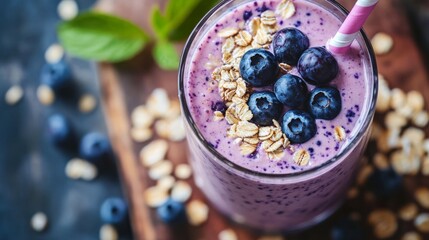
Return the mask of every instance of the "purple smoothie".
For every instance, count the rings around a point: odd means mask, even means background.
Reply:
[[[342,98],[342,110],[334,120],[316,120],[317,128],[316,136],[305,143],[292,145],[296,149],[307,149],[311,156],[308,166],[300,166],[293,162],[293,151],[285,151],[285,155],[279,160],[271,160],[261,148],[251,155],[242,155],[238,144],[226,134],[230,125],[225,121],[213,121],[214,106],[221,101],[216,82],[211,80],[212,68],[207,67],[207,62],[217,62],[221,64],[223,38],[218,37],[218,32],[227,27],[238,27],[250,15],[250,19],[261,14],[266,9],[275,10],[280,0],[242,1],[228,2],[207,21],[185,53],[181,68],[181,94],[182,106],[188,119],[187,128],[191,157],[197,183],[217,208],[235,220],[251,226],[268,230],[290,230],[304,227],[320,221],[327,216],[341,203],[345,193],[360,165],[360,157],[366,145],[368,125],[372,118],[374,101],[375,84],[373,64],[362,36],[353,43],[351,50],[348,54],[335,57],[339,65],[339,74],[330,84],[340,91]],[[310,41],[310,47],[325,45],[338,29],[344,16],[340,11],[335,10],[336,17],[332,14],[333,5],[324,1],[310,1],[294,0],[296,12],[291,18],[284,19],[277,15],[278,30],[285,27],[295,27],[307,35]],[[333,132],[336,126],[344,127],[347,137],[345,141],[336,141]],[[290,73],[298,75],[295,67]],[[314,89],[313,85],[308,85],[309,90]]]

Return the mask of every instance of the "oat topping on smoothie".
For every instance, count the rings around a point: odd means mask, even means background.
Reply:
[[[285,148],[292,149],[290,143],[303,143],[314,137],[316,130],[315,118],[331,120],[337,116],[341,109],[341,98],[338,90],[334,87],[316,88],[312,91],[307,101],[308,90],[303,78],[288,73],[293,67],[298,65],[298,71],[308,83],[315,85],[327,84],[335,78],[338,72],[338,65],[334,57],[323,48],[309,48],[309,38],[297,28],[284,28],[277,31],[277,17],[286,16],[285,19],[292,17],[295,12],[294,3],[288,0],[284,0],[277,6],[276,11],[267,10],[261,13],[259,17],[252,17],[242,29],[231,27],[220,30],[217,35],[225,39],[222,48],[222,60],[223,64],[215,69],[212,74],[212,79],[217,82],[219,93],[227,108],[226,113],[226,120],[231,126],[227,132],[228,137],[235,138],[235,142],[240,144],[241,155],[249,155],[256,151],[259,144],[267,154],[270,159],[277,160],[283,156]],[[283,105],[292,108],[299,108],[306,103],[310,114],[302,111],[288,111],[283,118],[283,129],[277,121],[280,117],[283,110]],[[273,91],[253,91],[252,87],[266,87],[275,83]],[[223,115],[222,111],[214,111],[216,119],[221,120]],[[304,161],[295,161],[301,166],[308,165],[308,159]],[[338,137],[338,131],[336,127],[335,132],[336,139],[343,139],[345,136]],[[278,79],[280,67],[282,67],[281,75]]]
[[[210,144],[224,156],[247,168],[258,171],[276,173],[294,172],[317,166],[339,153],[341,149],[356,133],[355,124],[360,122],[359,118],[364,106],[366,90],[365,73],[359,45],[354,42],[349,55],[333,56],[325,47],[327,41],[339,26],[340,22],[321,9],[311,7],[308,3],[301,1],[281,0],[256,2],[239,7],[228,13],[207,32],[194,57],[187,87],[188,104],[199,129]]]

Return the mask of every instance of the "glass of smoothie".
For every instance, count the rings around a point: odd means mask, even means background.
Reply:
[[[362,156],[369,138],[370,125],[373,119],[377,90],[377,72],[375,58],[369,42],[363,31],[359,32],[347,53],[333,56],[324,46],[332,38],[347,15],[347,11],[335,1],[315,0],[235,0],[221,2],[204,17],[194,30],[187,42],[182,58],[179,73],[179,93],[187,134],[190,160],[195,174],[195,182],[214,206],[224,215],[241,224],[266,231],[294,231],[314,225],[325,219],[340,206],[362,163]]]

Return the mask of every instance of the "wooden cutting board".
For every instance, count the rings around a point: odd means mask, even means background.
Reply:
[[[139,162],[138,153],[144,145],[135,143],[129,137],[130,121],[129,117],[132,110],[137,106],[144,103],[147,96],[154,88],[159,87],[165,88],[171,98],[177,98],[177,71],[162,71],[155,65],[148,52],[144,52],[130,61],[116,65],[104,64],[99,64],[101,86],[104,102],[104,108],[112,142],[119,160],[123,183],[130,202],[133,227],[136,239],[152,240],[159,239],[216,239],[219,232],[226,228],[233,228],[240,238],[244,240],[256,239],[259,235],[247,229],[233,225],[211,207],[209,221],[199,227],[193,227],[183,226],[179,229],[169,229],[156,218],[155,211],[145,206],[143,198],[144,189],[154,184],[147,176],[147,172]],[[365,29],[370,37],[381,31],[386,32],[394,38],[394,46],[391,52],[383,56],[377,57],[379,71],[387,78],[390,85],[394,87],[399,87],[407,91],[414,89],[422,91],[425,96],[426,103],[429,103],[429,84],[427,72],[424,66],[421,53],[415,42],[409,21],[404,10],[403,3],[398,0],[379,1],[377,7],[366,24]],[[148,30],[148,10],[150,5],[158,1],[143,0],[115,1],[111,0],[99,0],[98,8],[132,20],[144,28]],[[333,220],[348,213],[352,209],[368,209],[361,203],[346,203],[344,207],[328,221],[303,233],[288,237],[288,239],[329,239],[329,231]],[[167,158],[175,163],[186,162],[185,142],[171,143]],[[414,177],[406,182],[411,186],[415,187],[427,180],[422,177]],[[191,180],[194,190],[192,198],[205,199],[195,187]],[[409,229],[409,225],[400,226],[396,238]],[[349,10],[352,6],[354,1],[340,1]],[[184,45],[179,45],[180,50]],[[368,231],[368,237],[372,234]]]

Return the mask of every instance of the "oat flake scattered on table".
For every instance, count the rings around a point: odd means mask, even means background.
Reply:
[[[173,186],[171,192],[171,198],[176,201],[181,202],[185,202],[191,197],[192,193],[192,189],[190,185],[187,182],[183,181],[177,181]]]
[[[173,170],[173,164],[171,161],[167,160],[163,160],[163,161],[157,163],[150,167],[149,171],[148,172],[149,177],[153,180],[157,180],[162,178],[171,174]]]
[[[199,200],[193,200],[187,204],[186,207],[186,211],[188,218],[190,224],[194,226],[198,226],[202,224],[206,221],[207,221],[209,213],[209,209],[207,205],[203,202]]]
[[[140,156],[142,163],[145,167],[149,167],[155,164],[164,159],[168,149],[168,144],[165,140],[159,139],[158,139],[151,142],[143,148],[140,152]]]
[[[61,0],[61,2],[59,3],[57,8],[58,14],[62,20],[70,20],[77,16],[78,12],[78,6],[75,0]]]
[[[66,176],[72,179],[80,179],[88,181],[92,180],[96,178],[98,174],[98,171],[96,167],[91,163],[87,161],[77,158],[73,158],[67,162],[65,169]]]
[[[372,212],[371,212],[368,218],[368,222],[372,225],[374,234],[377,238],[381,238],[382,239],[390,237],[397,231],[398,225],[395,215],[389,210],[376,210]]]
[[[99,233],[100,240],[117,240],[118,238],[118,233],[114,226],[113,226],[109,224],[105,224],[101,226]]]
[[[380,55],[388,53],[392,48],[393,46],[393,40],[391,36],[385,33],[380,33],[382,32],[375,34],[371,40],[371,41],[375,54]]]
[[[218,237],[219,240],[238,240],[238,238],[235,232],[231,229],[226,229],[219,232]]]
[[[44,105],[50,105],[54,102],[55,98],[55,94],[53,90],[49,86],[45,85],[40,85],[37,89],[37,95],[39,102],[43,104]]]
[[[143,194],[145,201],[146,204],[150,207],[151,207],[155,208],[160,206],[165,203],[168,199],[168,193],[166,189],[157,186],[153,186],[146,189]]]
[[[175,169],[175,176],[180,179],[188,179],[192,174],[192,169],[189,164],[183,163],[182,164],[178,164]]]
[[[24,94],[24,92],[21,86],[17,85],[12,85],[7,91],[5,95],[5,99],[6,103],[10,105],[14,105],[20,101]]]
[[[59,44],[57,43],[55,43],[51,45],[46,49],[44,57],[45,57],[46,62],[53,64],[57,63],[62,59],[64,55],[64,51],[63,47]]]
[[[40,232],[46,229],[48,223],[48,219],[45,213],[41,212],[38,212],[34,214],[31,219],[31,226],[35,231]]]
[[[95,97],[91,94],[85,94],[80,97],[78,107],[80,112],[84,113],[88,113],[94,110],[97,105],[97,101]]]

